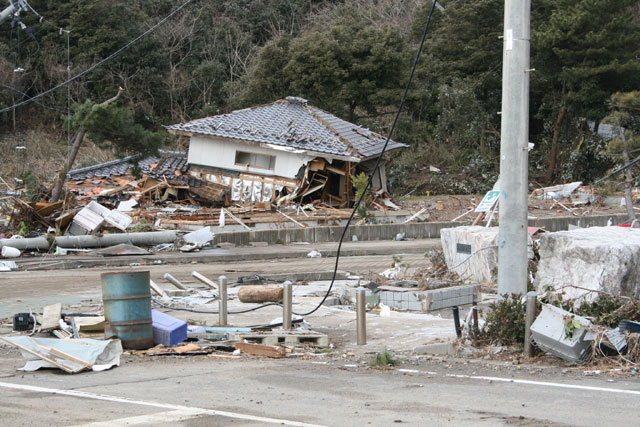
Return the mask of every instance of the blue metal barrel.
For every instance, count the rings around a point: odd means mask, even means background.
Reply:
[[[102,290],[105,318],[105,339],[115,336],[121,339],[122,344],[124,349],[146,349],[153,346],[153,335],[151,310],[150,277],[149,271],[132,271],[128,272],[110,272],[101,274]]]

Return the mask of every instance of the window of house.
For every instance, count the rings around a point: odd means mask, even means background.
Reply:
[[[270,155],[253,153],[240,151],[236,151],[235,164],[241,166],[246,166],[264,169],[274,170],[275,166],[275,156]]]

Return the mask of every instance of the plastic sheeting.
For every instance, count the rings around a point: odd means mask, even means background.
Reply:
[[[252,181],[242,181],[242,188],[241,201],[246,203],[252,201],[253,188]]]
[[[12,337],[0,337],[5,341],[19,348],[26,361],[25,366],[19,370],[28,371],[33,371],[43,368],[59,368],[68,373],[75,373],[85,370],[101,371],[119,365],[121,355],[123,351],[120,340],[68,339],[63,340],[55,338],[35,338],[27,336],[16,336]]]
[[[241,200],[243,180],[237,178],[233,179],[233,180],[231,196],[231,200],[234,201],[239,201]]]
[[[261,199],[262,191],[262,182],[258,181],[254,181],[253,183],[253,187],[252,202],[259,202],[263,199]]]
[[[269,202],[272,200],[273,196],[273,189],[274,185],[270,183],[264,183],[263,189],[262,202]]]

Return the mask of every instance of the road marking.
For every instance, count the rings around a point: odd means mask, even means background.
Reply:
[[[139,425],[161,425],[165,423],[175,423],[188,420],[205,414],[205,411],[197,409],[191,409],[185,410],[168,411],[156,413],[117,419],[101,422],[88,423],[74,426],[72,427],[113,427]]]
[[[533,385],[552,387],[563,388],[576,389],[593,391],[628,394],[635,395],[640,395],[640,391],[620,389],[609,388],[578,385],[547,382],[504,378],[496,377],[474,376],[462,375],[448,374],[445,376],[449,377],[471,379],[491,381],[514,383]]]
[[[0,382],[0,387],[24,391],[62,395],[74,397],[138,405],[178,411],[201,411],[201,415],[211,415],[266,423],[279,424],[300,427],[324,427],[319,425],[288,420],[263,417],[218,410],[193,407],[189,407],[181,405],[168,404],[124,398],[120,397],[73,390],[65,390],[26,385],[12,383]]]

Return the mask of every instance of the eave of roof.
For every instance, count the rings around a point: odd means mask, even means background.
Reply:
[[[356,161],[379,154],[384,146],[385,138],[367,129],[348,122],[315,107],[308,106],[303,98],[288,97],[284,100],[279,100],[269,104],[236,111],[225,114],[164,127],[172,134],[191,136],[197,135],[217,137],[269,145],[273,148],[279,146],[335,158],[341,158]],[[407,145],[390,140],[386,151],[407,147]]]

